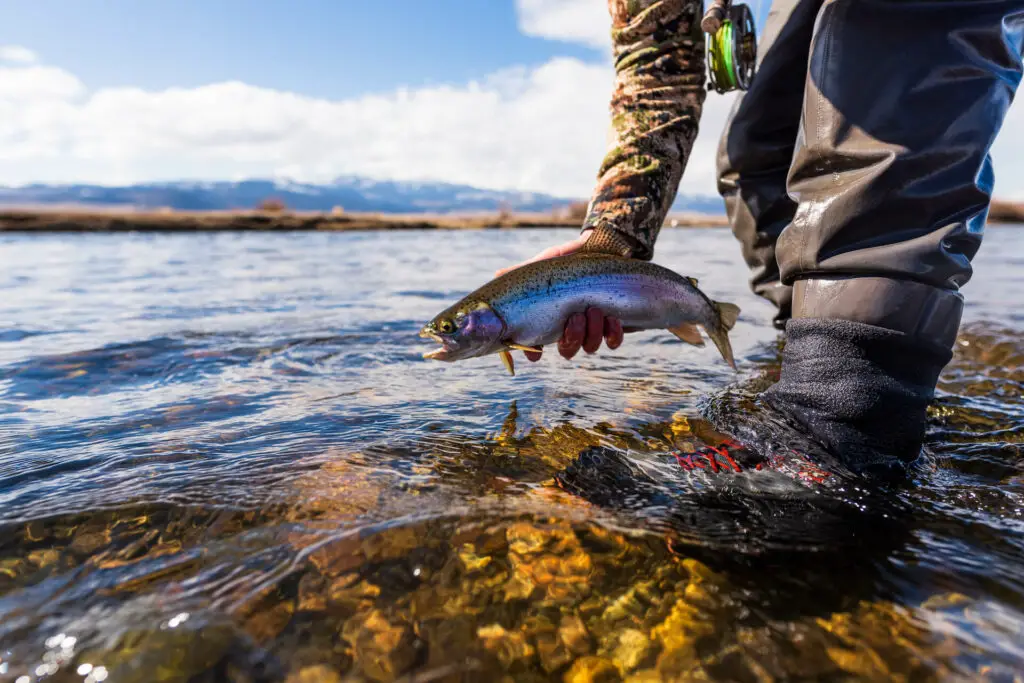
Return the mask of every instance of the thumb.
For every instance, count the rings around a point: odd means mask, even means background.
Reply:
[[[550,247],[542,251],[536,255],[516,265],[497,270],[495,274],[496,277],[516,269],[530,263],[557,257],[569,255],[578,251],[587,241],[594,230],[588,229],[573,240],[563,244]]]

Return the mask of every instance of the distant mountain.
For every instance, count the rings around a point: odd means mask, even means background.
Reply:
[[[725,208],[722,197],[716,195],[712,196],[708,195],[678,195],[672,207],[672,212],[689,213],[694,213],[712,215],[725,215]]]
[[[75,205],[153,209],[166,207],[187,211],[251,209],[270,198],[279,199],[291,210],[328,211],[337,206],[353,212],[411,213],[445,213],[495,211],[505,207],[512,211],[531,212],[546,212],[569,205],[576,200],[537,193],[487,190],[456,184],[381,181],[347,175],[323,185],[269,180],[249,180],[238,182],[178,182],[141,184],[119,187],[92,185],[34,185],[0,188],[0,205]],[[723,213],[721,201],[718,197],[680,196],[674,205],[673,210],[707,213]]]

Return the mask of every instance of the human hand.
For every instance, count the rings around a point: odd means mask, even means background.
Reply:
[[[534,256],[518,264],[500,269],[495,274],[495,278],[529,263],[556,257],[568,255],[576,252],[584,245],[593,233],[593,229],[588,229],[580,233],[578,237],[566,243],[546,248]]]
[[[611,316],[606,316],[599,308],[591,307],[584,312],[572,314],[566,322],[562,335],[558,342],[558,350],[560,355],[568,360],[573,358],[581,348],[588,354],[596,353],[604,339],[608,348],[613,350],[619,347],[623,340],[624,330],[620,320]],[[516,265],[502,269],[496,272],[498,276],[532,262],[572,254],[579,250],[591,236],[593,230],[586,230],[578,237],[566,243],[547,248],[531,258]],[[532,362],[540,361],[543,352],[523,351],[526,358]]]

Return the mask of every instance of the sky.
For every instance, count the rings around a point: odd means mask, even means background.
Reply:
[[[613,77],[606,0],[259,0],[0,0],[0,184],[77,182],[107,184],[176,180],[227,180],[260,177],[320,183],[351,174],[381,179],[456,182],[494,189],[533,191],[584,198],[589,196],[607,140],[608,103]],[[714,195],[714,151],[734,96],[708,93],[697,142],[680,189],[681,193]],[[997,194],[1024,199],[1024,112],[1014,108],[996,145]],[[748,0],[762,26],[770,0]]]

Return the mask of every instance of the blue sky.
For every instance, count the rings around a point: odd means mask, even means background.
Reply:
[[[89,87],[139,86],[151,89],[197,86],[220,81],[239,80],[249,84],[333,99],[346,98],[370,92],[388,92],[400,86],[461,84],[511,65],[535,67],[558,55],[596,61],[604,57],[601,51],[584,45],[524,35],[518,28],[515,4],[500,0],[153,0],[5,0],[0,6],[0,44],[22,45],[45,57],[46,61],[70,69]]]
[[[613,81],[606,0],[95,0],[0,0],[0,184],[77,182],[113,184],[153,181],[267,178],[323,183],[343,174],[394,180],[455,182],[493,189],[536,191],[583,199],[589,196],[606,143],[608,101]],[[715,195],[714,151],[735,97],[708,94],[699,133],[680,188],[682,193]],[[998,194],[1024,199],[1024,113],[1013,108],[994,151]],[[770,0],[751,0],[761,28]]]

